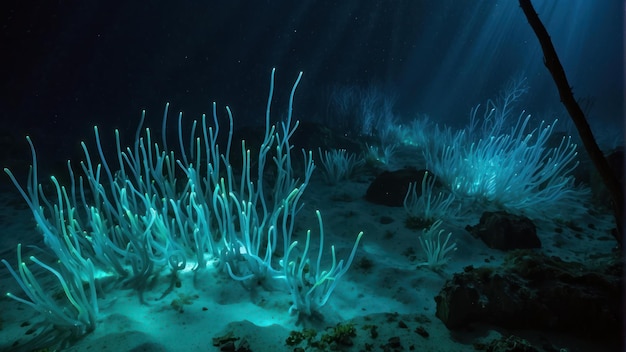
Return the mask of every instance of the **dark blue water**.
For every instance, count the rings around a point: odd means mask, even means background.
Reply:
[[[158,127],[165,102],[171,102],[171,111],[183,111],[190,118],[209,111],[211,101],[232,106],[238,126],[262,122],[271,67],[277,67],[276,119],[283,110],[288,91],[299,70],[305,73],[297,94],[295,110],[298,119],[321,121],[328,112],[328,96],[334,86],[374,87],[394,99],[396,115],[410,120],[417,114],[428,114],[434,121],[463,126],[471,107],[495,95],[510,78],[522,75],[528,77],[529,92],[522,104],[529,112],[551,121],[556,116],[567,119],[547,70],[543,67],[540,47],[516,1],[388,1],[318,1],[206,1],[182,4],[170,1],[134,2],[93,1],[78,3],[55,1],[3,2],[0,47],[3,77],[0,83],[0,121],[4,138],[16,141],[2,158],[29,157],[23,137],[28,133],[47,155],[46,161],[57,162],[80,155],[79,140],[91,139],[93,125],[99,125],[104,134],[117,127],[131,137],[143,109],[148,110],[148,122]],[[585,99],[592,124],[614,129],[623,125],[623,6],[621,1],[547,0],[534,3],[553,40],[577,97]]]

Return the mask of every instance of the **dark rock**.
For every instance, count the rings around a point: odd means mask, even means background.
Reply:
[[[419,335],[425,338],[427,338],[429,337],[429,333],[428,332],[424,327],[420,326],[418,327],[416,327],[414,331]]]
[[[483,323],[492,324],[506,328],[544,330],[571,333],[595,339],[619,342],[622,326],[622,277],[623,273],[621,259],[611,258],[595,263],[593,267],[574,262],[566,262],[556,257],[548,257],[543,254],[526,251],[515,251],[508,254],[503,265],[498,268],[479,268],[456,274],[444,286],[435,299],[437,306],[436,315],[450,329],[466,328],[473,323]]]
[[[394,171],[386,171],[377,176],[367,189],[366,196],[367,200],[374,203],[397,207],[402,206],[410,183],[418,183],[417,192],[419,196],[421,193],[421,184],[426,172],[433,177],[431,172],[423,169],[419,170],[412,168],[407,168]]]
[[[484,212],[478,224],[474,226],[467,225],[465,229],[475,237],[482,239],[486,243],[488,247],[506,251],[516,249],[529,249],[541,247],[541,242],[537,235],[535,225],[529,218],[512,214],[502,211],[495,212]]]
[[[502,337],[491,341],[487,344],[479,344],[474,346],[476,350],[480,350],[488,352],[533,352],[546,351],[545,349],[541,349],[532,345],[530,342],[522,338],[512,335],[506,337]],[[556,348],[554,351],[558,351]]]
[[[388,339],[388,346],[392,348],[400,348],[402,347],[400,338],[396,336],[395,336]]]

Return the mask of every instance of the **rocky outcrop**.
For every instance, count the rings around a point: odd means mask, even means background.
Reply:
[[[532,221],[526,217],[512,214],[502,211],[484,212],[481,217],[479,224],[473,226],[467,225],[465,229],[475,237],[485,242],[489,247],[506,251],[516,249],[524,249],[541,248],[541,242],[537,235],[536,227]]]
[[[556,257],[548,257],[543,254],[530,251],[514,251],[509,254],[501,267],[466,268],[465,272],[456,274],[445,285],[435,298],[437,305],[436,315],[450,329],[464,328],[474,323],[486,323],[508,328],[556,331],[603,339],[619,339],[622,329],[622,262],[617,256],[592,265],[573,262],[566,262]]]

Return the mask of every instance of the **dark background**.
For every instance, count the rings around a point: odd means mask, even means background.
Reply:
[[[276,66],[275,118],[285,111],[286,98],[299,71],[305,72],[296,97],[296,118],[321,121],[327,113],[329,89],[338,85],[376,86],[397,99],[396,113],[408,120],[422,113],[441,123],[464,126],[471,107],[495,95],[508,79],[521,74],[527,76],[530,90],[523,103],[526,110],[547,120],[568,118],[560,106],[556,90],[543,64],[540,48],[516,1],[401,0],[373,1],[354,0],[320,1],[27,1],[2,1],[0,40],[0,138],[2,166],[25,172],[31,159],[24,136],[32,136],[44,168],[57,168],[68,159],[81,160],[80,140],[93,140],[93,125],[99,125],[104,141],[113,143],[112,129],[117,128],[131,141],[143,108],[147,110],[148,124],[159,130],[165,102],[171,102],[171,112],[183,111],[188,119],[199,117],[202,112],[210,112],[212,101],[232,107],[237,126],[263,123],[271,68]],[[620,131],[623,124],[624,77],[623,64],[623,5],[621,0],[546,0],[533,2],[554,41],[576,95],[594,104],[588,104],[589,117],[596,129]],[[0,176],[0,184],[8,184],[8,177]]]

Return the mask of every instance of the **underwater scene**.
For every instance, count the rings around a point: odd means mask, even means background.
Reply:
[[[2,3],[0,106],[0,351],[511,351],[624,351],[624,2],[617,0],[459,0],[141,1],[97,1],[8,1]]]

